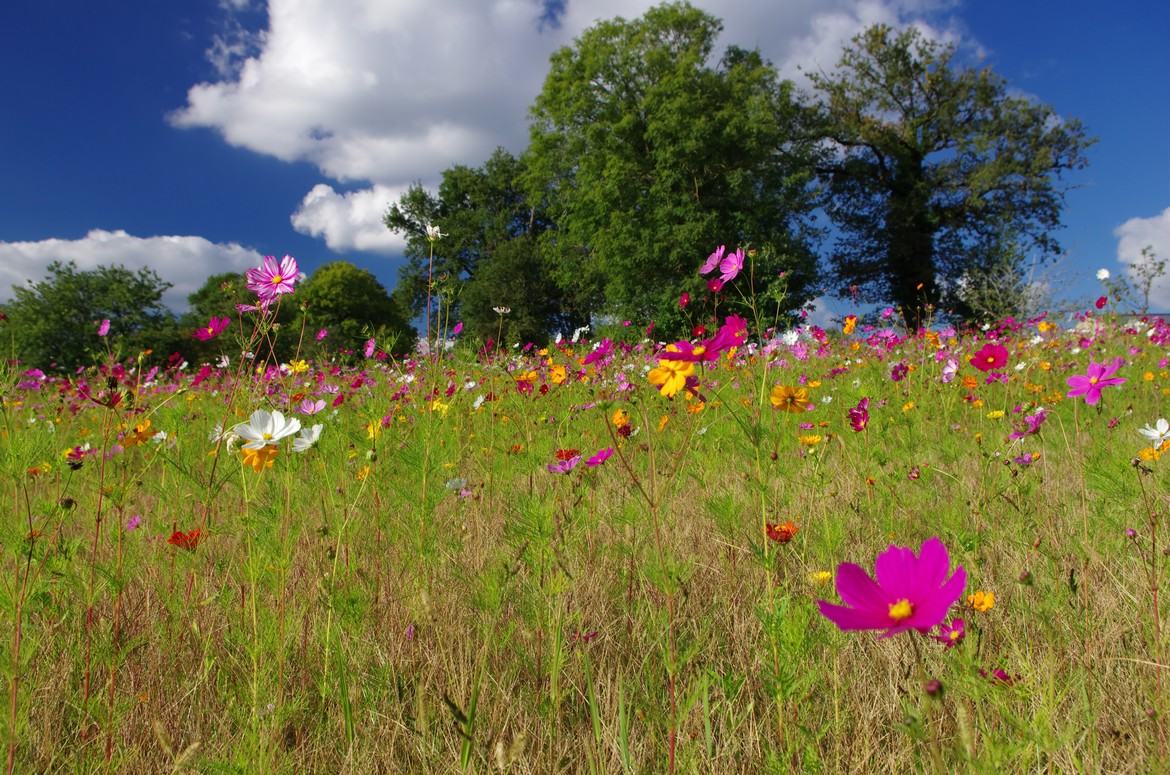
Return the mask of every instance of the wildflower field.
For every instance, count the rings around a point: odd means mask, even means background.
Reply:
[[[692,339],[657,343],[646,322],[566,335],[547,347],[461,341],[457,321],[443,320],[442,346],[391,357],[374,342],[330,361],[274,363],[263,358],[266,338],[315,334],[268,328],[269,304],[293,303],[295,269],[273,263],[251,273],[259,303],[234,320],[216,319],[191,336],[223,343],[218,363],[148,366],[144,355],[109,352],[95,323],[93,368],[59,374],[10,363],[3,372],[0,459],[5,756],[7,773],[800,772],[1159,772],[1168,767],[1163,574],[1168,481],[1159,457],[1169,438],[1170,326],[1090,309],[1071,321],[1043,316],[964,332],[938,325],[908,331],[892,313],[824,329],[732,314],[697,319]],[[742,253],[710,263],[729,279],[742,268]]]

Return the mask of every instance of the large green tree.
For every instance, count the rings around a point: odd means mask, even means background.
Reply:
[[[512,310],[503,323],[508,338],[542,342],[552,331],[577,325],[583,316],[574,314],[573,304],[553,281],[548,264],[541,250],[539,236],[552,227],[542,206],[528,197],[522,187],[526,163],[500,148],[480,167],[457,165],[444,171],[437,193],[432,194],[416,183],[386,212],[386,226],[407,236],[406,263],[401,270],[394,295],[417,315],[424,311],[429,277],[436,297],[451,316],[463,320],[467,336],[484,339],[498,335],[500,321],[493,307],[507,307]],[[426,226],[438,227],[444,236],[434,241],[427,237]]]
[[[1085,150],[1091,142],[1078,121],[1061,119],[1050,107],[1010,93],[1005,80],[989,70],[958,66],[955,48],[926,39],[915,27],[899,32],[878,24],[855,37],[834,71],[810,76],[823,121],[821,133],[836,151],[821,167],[827,192],[826,208],[839,232],[831,257],[839,293],[850,289],[864,301],[896,303],[911,324],[924,320],[930,306],[965,317],[978,313],[964,299],[963,290],[1005,270],[1021,275],[1029,250],[1044,258],[1060,251],[1052,232],[1061,225],[1065,173],[1085,166]]]
[[[684,328],[677,302],[681,290],[696,295],[704,287],[695,270],[717,244],[770,246],[753,269],[756,292],[769,290],[785,270],[789,309],[805,301],[815,267],[807,218],[812,208],[813,144],[792,88],[757,52],[731,47],[718,60],[713,53],[721,22],[686,3],[671,3],[652,8],[641,19],[602,21],[552,56],[550,71],[532,109],[531,143],[526,155],[530,197],[547,201],[550,219],[557,225],[542,236],[559,284],[587,311],[655,322],[667,332]]]
[[[364,339],[375,337],[383,349],[394,352],[406,352],[413,346],[415,335],[402,310],[373,274],[347,261],[334,261],[321,266],[298,288],[294,298],[306,311],[309,332],[314,333],[320,328],[328,329],[330,347],[360,349]]]
[[[8,333],[15,347],[17,356],[27,365],[45,368],[53,364],[63,368],[92,365],[106,348],[97,333],[98,322],[109,319],[110,327],[105,343],[122,348],[124,355],[151,348],[165,357],[178,341],[174,317],[162,303],[162,296],[171,286],[150,269],[130,270],[121,266],[100,266],[92,270],[79,270],[75,263],[54,262],[49,265],[45,278],[25,286],[13,286],[14,298],[6,306]]]

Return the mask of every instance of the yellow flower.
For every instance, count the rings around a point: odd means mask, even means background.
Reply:
[[[988,419],[1002,419],[1005,415],[1005,410],[994,410],[986,414]]]
[[[823,437],[820,435],[810,434],[808,435],[800,435],[798,438],[801,445],[813,447],[820,443]]]
[[[692,362],[670,360],[659,360],[659,365],[648,373],[648,379],[651,384],[658,386],[660,393],[667,398],[672,397],[685,386],[687,378],[693,374],[695,368]],[[678,348],[674,345],[667,345],[666,352],[679,352]]]
[[[305,360],[301,359],[299,360],[295,360],[289,363],[289,369],[292,374],[301,374],[306,372],[309,368],[308,364]]]
[[[809,407],[809,396],[807,388],[782,385],[777,385],[771,390],[770,401],[774,408],[793,413],[801,413],[807,411]]]
[[[904,403],[901,410],[905,413],[910,411],[915,408],[915,402],[911,401],[907,401],[909,402]]]
[[[1149,381],[1153,381],[1155,377],[1154,373],[1151,371],[1146,371],[1143,375],[1143,380],[1148,382]]]
[[[252,467],[254,471],[258,473],[267,468],[272,468],[274,459],[279,455],[279,448],[272,445],[265,445],[257,449],[246,448],[241,449],[244,465]]]
[[[857,315],[848,315],[845,319],[843,329],[843,335],[848,336],[854,332],[857,322]]]
[[[566,381],[567,377],[567,369],[562,365],[553,365],[549,370],[549,379],[553,384],[560,385]]]
[[[995,597],[994,592],[987,592],[980,590],[967,597],[968,604],[975,610],[981,613],[985,613],[991,610],[995,604]]]
[[[448,413],[451,406],[440,399],[435,399],[430,406],[431,411],[440,413],[444,418]]]
[[[367,437],[371,440],[375,440],[380,437],[382,430],[381,424],[379,420],[371,420],[366,426]]]
[[[368,463],[367,465],[365,465],[357,472],[355,477],[358,482],[363,481],[367,478],[371,471],[371,467]]]
[[[659,420],[657,428],[660,433],[665,427],[668,423],[670,419],[668,415],[662,415]]]
[[[1146,447],[1138,451],[1138,457],[1145,462],[1149,462],[1157,460],[1162,455],[1160,451],[1152,447]]]
[[[616,428],[621,428],[630,424],[630,415],[624,410],[619,408],[612,413],[611,421]]]
[[[1046,333],[1049,331],[1055,330],[1057,328],[1056,324],[1052,323],[1048,321],[1040,321],[1037,325],[1038,330],[1042,333]]]
[[[828,583],[832,578],[832,574],[830,571],[822,570],[812,572],[807,576],[811,584],[818,585],[823,585]]]

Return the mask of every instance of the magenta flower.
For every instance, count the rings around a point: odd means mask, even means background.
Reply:
[[[742,248],[738,248],[735,252],[727,255],[720,261],[719,268],[721,272],[720,280],[724,283],[729,282],[735,278],[743,268],[745,257],[744,252]]]
[[[966,634],[965,627],[965,621],[962,619],[954,619],[950,624],[939,624],[939,631],[937,635],[933,636],[936,640],[944,644],[946,648],[950,649],[962,642]]]
[[[720,278],[711,278],[707,283],[708,290],[714,293],[718,293],[722,290],[724,283]]]
[[[852,430],[856,432],[860,432],[866,429],[869,421],[869,414],[868,409],[869,401],[868,397],[861,398],[856,406],[848,410],[848,417]]]
[[[838,566],[836,577],[837,592],[846,605],[835,605],[823,600],[817,601],[821,613],[844,631],[872,629],[886,631],[879,637],[888,637],[910,629],[915,629],[924,633],[943,622],[951,606],[961,598],[966,583],[966,574],[963,566],[958,566],[948,580],[950,561],[947,551],[939,538],[933,536],[924,542],[917,557],[910,547],[890,546],[877,557],[875,565],[876,580],[855,564],[843,563]]]
[[[315,339],[319,342],[325,339],[328,335],[328,331],[326,328],[322,328],[315,334]]]
[[[585,461],[586,465],[592,468],[600,466],[614,454],[615,449],[611,447],[607,447],[600,450]]]
[[[110,319],[103,319],[99,324],[97,331],[99,337],[104,337],[108,335],[110,327]]]
[[[1087,405],[1096,405],[1100,400],[1102,388],[1109,386],[1117,386],[1125,383],[1127,379],[1114,376],[1124,363],[1124,358],[1118,357],[1110,364],[1100,364],[1091,360],[1086,374],[1072,376],[1067,379],[1067,383],[1072,389],[1067,393],[1067,397],[1084,396]]]
[[[723,259],[726,249],[726,245],[720,245],[706,260],[699,270],[699,275],[706,275],[718,267]]]
[[[230,324],[230,319],[226,317],[219,317],[211,316],[208,326],[197,329],[192,336],[200,341],[208,341],[216,337],[225,330]]]
[[[270,302],[276,299],[279,295],[293,293],[295,284],[298,278],[299,269],[294,257],[286,255],[278,264],[274,256],[265,256],[260,267],[246,270],[247,288],[257,294],[261,301]]]
[[[374,355],[376,347],[376,342],[374,338],[371,338],[366,341],[363,352],[365,357],[368,358],[372,357]]]
[[[1008,352],[1006,348],[999,344],[988,343],[970,358],[971,365],[983,372],[999,369],[1006,365],[1008,361]]]

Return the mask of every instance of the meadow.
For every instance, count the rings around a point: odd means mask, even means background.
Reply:
[[[148,367],[143,354],[113,352],[94,326],[95,366],[78,373],[47,373],[10,362],[1,374],[0,465],[5,756],[8,773],[361,773],[1154,772],[1168,768],[1162,523],[1167,507],[1165,403],[1170,390],[1170,326],[1091,309],[1070,320],[1044,316],[965,331],[939,325],[908,332],[891,313],[826,329],[806,324],[782,331],[761,319],[695,317],[695,338],[664,348],[642,322],[568,334],[547,347],[463,341],[447,320],[443,347],[394,358],[376,345],[332,359],[272,363],[261,355],[268,337],[315,334],[266,328],[264,306],[201,332],[223,343],[219,362]],[[869,573],[892,544],[925,556],[941,542],[948,576],[963,583],[926,627],[914,592],[895,594],[868,629],[842,630],[819,601],[841,606],[837,583]]]

